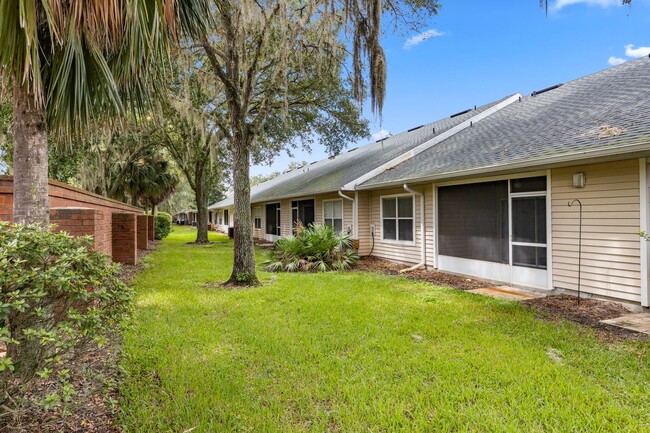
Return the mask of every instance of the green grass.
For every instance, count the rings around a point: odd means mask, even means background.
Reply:
[[[215,244],[204,246],[185,245],[195,234],[190,228],[177,228],[147,260],[147,268],[133,281],[138,293],[136,314],[132,326],[126,331],[123,363],[127,373],[121,388],[121,420],[126,432],[180,432],[195,427],[194,432],[391,432],[474,431],[547,432],[650,431],[650,345],[646,343],[608,344],[598,341],[590,330],[571,323],[553,324],[536,319],[533,312],[516,304],[393,277],[361,273],[280,274],[270,283],[270,274],[260,273],[264,286],[236,291],[205,287],[205,283],[224,281],[229,276],[233,245],[223,236],[211,235]]]

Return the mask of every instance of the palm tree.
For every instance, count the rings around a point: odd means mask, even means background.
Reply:
[[[5,92],[13,91],[14,145],[14,180],[13,217],[15,223],[48,223],[48,132],[70,136],[85,127],[98,124],[109,117],[125,113],[125,104],[136,110],[146,104],[150,81],[157,76],[157,67],[165,58],[169,44],[180,34],[198,34],[204,31],[209,9],[208,0],[40,0],[34,1],[0,0],[0,84]]]
[[[131,204],[151,208],[153,214],[156,206],[173,194],[180,180],[178,175],[172,171],[171,163],[162,157],[158,152],[150,150],[137,160],[127,162],[126,175],[122,184],[121,198],[130,198]]]

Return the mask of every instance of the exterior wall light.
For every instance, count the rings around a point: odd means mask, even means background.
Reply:
[[[578,172],[573,175],[573,187],[576,188],[584,188],[586,184],[586,176],[584,172]]]

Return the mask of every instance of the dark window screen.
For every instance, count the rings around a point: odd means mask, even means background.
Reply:
[[[280,235],[280,204],[270,204],[266,205],[266,233],[273,235]]]
[[[528,178],[512,179],[511,182],[511,192],[514,193],[535,192],[540,191],[546,191],[547,185],[547,180],[545,176]]]
[[[447,256],[503,263],[509,263],[508,220],[508,182],[504,181],[443,187],[438,189],[438,211],[439,253]]]
[[[292,201],[292,224],[294,228],[299,224],[304,227],[308,227],[309,225],[313,224],[315,219],[314,200],[303,200],[301,201]]]
[[[537,243],[546,244],[546,197],[518,197],[512,199],[513,240],[515,242]]]

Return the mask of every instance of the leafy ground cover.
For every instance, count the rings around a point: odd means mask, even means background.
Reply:
[[[502,301],[392,276],[358,272],[313,274],[260,274],[263,286],[244,290],[224,290],[211,283],[228,279],[233,245],[225,237],[211,234],[212,244],[204,246],[186,245],[195,238],[192,228],[177,228],[149,258],[149,266],[132,281],[138,293],[137,310],[132,326],[126,332],[123,364],[126,376],[121,387],[121,421],[126,431],[193,432],[245,431],[278,432],[335,431],[349,432],[440,431],[586,431],[650,431],[650,344],[633,340],[610,344],[598,340],[591,329],[569,322],[551,323],[536,319],[534,310],[509,301]]]

